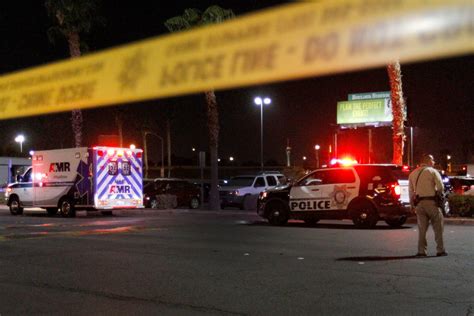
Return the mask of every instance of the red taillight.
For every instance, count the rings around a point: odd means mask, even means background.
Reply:
[[[392,194],[396,197],[399,198],[401,194],[401,188],[399,184],[395,183],[396,184],[391,184],[391,186],[390,186]]]
[[[97,153],[97,154],[99,157],[103,157],[103,151],[102,150],[98,150]]]
[[[137,152],[136,156],[137,158],[141,158],[142,157],[142,153],[141,152]]]

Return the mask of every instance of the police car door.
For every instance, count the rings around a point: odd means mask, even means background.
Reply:
[[[346,210],[349,202],[358,195],[359,180],[352,168],[337,168],[335,169],[329,169],[322,171],[324,174],[324,181],[319,187],[321,194],[321,199],[327,202],[330,210]]]
[[[315,171],[304,178],[291,187],[289,205],[291,211],[311,211],[324,209],[324,203],[321,203],[321,193],[320,186],[323,181],[323,174],[319,171]]]

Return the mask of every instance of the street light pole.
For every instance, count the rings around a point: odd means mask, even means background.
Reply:
[[[314,148],[315,148],[316,162],[316,167],[318,170],[320,165],[319,160],[319,153],[320,145],[318,144],[316,144]]]
[[[144,151],[145,169],[145,178],[148,178],[148,162],[147,155],[148,151],[147,150],[146,137],[149,133],[149,135],[153,135],[160,139],[161,143],[161,162],[160,177],[164,179],[164,142],[163,138],[155,133],[148,131],[144,131],[143,134]]]
[[[22,154],[22,143],[24,142],[25,138],[24,136],[20,134],[21,135],[16,136],[15,141],[16,142],[20,143],[20,151]]]
[[[271,103],[271,99],[267,97],[263,99],[259,97],[255,97],[254,102],[255,104],[260,106],[261,114],[260,119],[261,117],[260,124],[260,148],[260,158],[261,170],[262,172],[264,168],[263,157],[263,105],[265,104],[267,105]]]

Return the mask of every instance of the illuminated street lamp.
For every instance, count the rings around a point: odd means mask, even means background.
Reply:
[[[316,168],[319,168],[320,163],[319,162],[319,154],[320,146],[321,145],[317,144],[314,146],[315,150],[316,164]]]
[[[25,140],[25,137],[24,136],[20,134],[21,135],[16,136],[15,141],[16,142],[20,143],[20,152],[22,152],[22,144]]]
[[[261,97],[257,97],[253,100],[255,104],[260,106],[261,118],[261,131],[260,136],[261,150],[260,156],[261,164],[261,171],[263,171],[263,165],[264,167],[263,160],[263,104],[268,105],[271,103],[271,99],[267,97],[266,97],[262,99]]]

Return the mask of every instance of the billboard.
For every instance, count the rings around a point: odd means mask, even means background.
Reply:
[[[349,101],[341,101],[337,103],[337,124],[342,125],[390,125],[393,119],[391,105],[388,98],[382,98],[380,99],[365,99]]]
[[[380,92],[371,92],[363,93],[349,94],[348,96],[348,100],[351,101],[359,100],[374,99],[385,99],[385,98],[389,99],[391,98],[390,91],[384,91]]]

